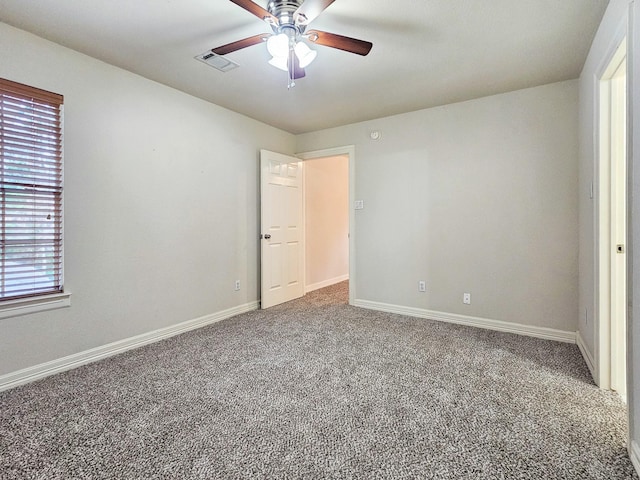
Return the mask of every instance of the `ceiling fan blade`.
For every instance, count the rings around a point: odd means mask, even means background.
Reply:
[[[300,67],[298,58],[294,54],[294,63],[293,78],[296,79],[302,78],[306,76],[305,70],[304,69]]]
[[[212,52],[218,55],[225,55],[232,52],[248,47],[261,43],[271,36],[270,34],[263,34],[265,33],[256,35],[240,40],[212,49]]]
[[[317,44],[334,48],[364,56],[366,56],[370,51],[373,45],[371,42],[360,40],[353,38],[331,33],[315,30],[311,30],[306,33],[308,40]]]
[[[270,24],[274,25],[278,25],[279,23],[278,19],[266,10],[254,2],[250,0],[230,0],[230,1],[253,14],[259,18],[265,21]]]
[[[294,53],[289,56],[288,66],[290,73],[291,78],[296,79],[302,78],[306,76],[306,73],[304,69],[300,67],[298,58]]]
[[[293,17],[298,25],[308,25],[312,21],[330,5],[336,0],[305,0],[300,7],[294,12]]]

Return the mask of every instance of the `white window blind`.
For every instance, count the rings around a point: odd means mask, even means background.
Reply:
[[[60,95],[6,80],[0,78],[0,301],[62,292],[62,136],[61,113],[64,98]]]

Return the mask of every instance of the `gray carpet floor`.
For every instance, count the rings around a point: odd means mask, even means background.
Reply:
[[[359,309],[346,305],[347,284],[343,283],[266,311],[256,311],[36,382],[0,394],[0,479],[536,479],[637,479],[625,449],[626,409],[616,395],[594,387],[577,346]]]

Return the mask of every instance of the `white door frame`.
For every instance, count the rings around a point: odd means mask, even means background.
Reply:
[[[297,157],[303,160],[307,160],[344,155],[348,156],[349,172],[349,304],[353,305],[356,295],[356,268],[355,241],[356,237],[355,230],[355,217],[354,213],[355,191],[355,145],[345,146],[306,152],[296,154]]]
[[[611,241],[611,208],[612,163],[611,156],[611,120],[610,116],[611,106],[611,83],[613,75],[627,55],[626,38],[626,26],[618,32],[617,40],[612,46],[595,79],[596,85],[596,107],[595,137],[598,145],[595,172],[597,179],[597,190],[595,214],[595,264],[596,268],[595,283],[595,338],[595,354],[596,382],[600,388],[608,389],[612,387],[611,369],[613,364],[611,342],[613,325],[611,320],[612,306],[612,253],[614,246]],[[627,147],[627,165],[629,150]],[[626,239],[624,244],[629,245]],[[624,322],[628,321],[625,315]]]

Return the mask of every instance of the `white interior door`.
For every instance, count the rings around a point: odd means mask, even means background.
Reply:
[[[623,38],[611,57],[600,78],[599,99],[598,207],[598,310],[597,325],[598,343],[596,352],[598,357],[598,382],[600,387],[615,390],[626,400],[627,304],[626,252],[627,220],[626,189],[628,177],[626,169],[627,155],[627,86],[626,38]]]
[[[261,308],[267,308],[303,296],[304,292],[304,252],[303,219],[302,163],[299,159],[261,149]]]
[[[617,391],[624,399],[626,395],[626,325],[627,309],[626,260],[626,238],[627,234],[626,223],[627,212],[626,201],[626,184],[627,180],[626,165],[627,156],[626,147],[626,125],[627,121],[626,112],[626,56],[611,78],[611,110],[610,114],[611,128],[611,190],[611,257],[611,389]]]

